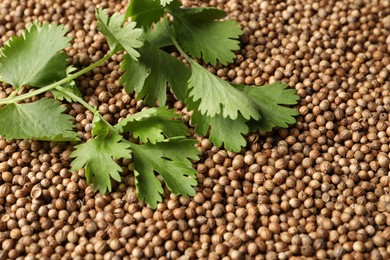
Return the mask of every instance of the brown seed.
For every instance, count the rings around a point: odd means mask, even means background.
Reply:
[[[0,164],[0,172],[3,173],[7,171],[8,171],[9,167],[9,166],[6,161],[2,162]],[[4,180],[4,177],[3,178],[3,179],[5,182],[6,180]]]
[[[6,251],[10,251],[15,245],[15,240],[11,239],[5,239],[2,243],[2,249]]]
[[[277,172],[274,177],[273,180],[277,185],[282,185],[286,180],[288,175],[287,171],[283,170],[282,170],[278,172]]]
[[[61,244],[62,243],[67,239],[67,235],[65,231],[61,230],[60,230],[55,234],[55,238],[57,242],[57,243]]]
[[[223,244],[218,244],[215,248],[215,250],[217,254],[217,255],[221,256],[225,256],[227,253],[229,249],[229,247],[227,245]]]
[[[11,186],[8,184],[2,184],[0,187],[0,198],[6,198],[9,193],[10,195],[11,190]]]
[[[101,240],[97,240],[99,241],[96,241],[93,247],[94,251],[99,254],[103,254],[105,253],[107,249],[107,245],[105,241]]]
[[[257,255],[258,251],[258,245],[257,247],[256,243],[249,243],[247,247],[248,253],[250,256],[254,256]]]
[[[70,231],[67,235],[67,240],[71,243],[76,243],[78,241],[79,237],[79,236],[76,232],[72,230],[73,231]]]
[[[264,227],[260,227],[259,231],[258,231],[261,238],[266,241],[270,240],[272,238],[272,234],[270,230],[268,228]]]
[[[117,239],[111,239],[113,240],[109,241],[109,245],[110,249],[114,250],[115,251],[121,248],[122,245],[121,244],[119,240]]]
[[[41,185],[35,185],[32,189],[30,194],[33,199],[38,199],[42,194],[42,190],[40,186]]]
[[[275,168],[278,170],[281,170],[286,168],[287,166],[287,161],[283,158],[279,158],[281,159],[276,160],[275,164]]]
[[[2,171],[1,174],[1,178],[2,178],[4,182],[11,182],[13,177],[13,174],[11,172],[7,171]],[[2,162],[4,163],[8,165],[6,162]]]
[[[381,213],[375,216],[375,223],[379,225],[384,225],[386,222],[386,216],[383,214]]]
[[[340,132],[340,138],[342,141],[346,141],[350,139],[352,136],[351,132],[348,130],[346,129]]]
[[[377,157],[379,165],[384,168],[387,169],[389,168],[390,161],[388,156],[385,153],[381,152],[380,152]]]
[[[13,229],[12,229],[10,233],[10,238],[17,240],[18,239],[21,237],[21,230],[17,228]]]
[[[331,163],[327,161],[323,161],[320,165],[320,170],[325,173],[329,173],[330,172],[332,168],[332,164]]]
[[[375,235],[372,239],[373,243],[377,246],[380,247],[385,245],[386,243],[386,239],[380,235],[378,234],[379,235]]]

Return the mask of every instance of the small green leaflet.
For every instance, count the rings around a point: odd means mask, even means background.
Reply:
[[[0,109],[0,116],[1,120],[0,129],[0,135],[7,139],[32,139],[46,141],[78,141],[79,139],[76,132],[72,131],[73,125],[71,119],[72,117],[62,113],[67,109],[52,99],[43,98],[35,102],[19,104],[12,103]]]
[[[79,97],[81,97],[82,96],[74,80],[68,82],[62,86],[62,87],[71,92],[75,95]],[[51,90],[52,95],[53,93],[54,98],[61,101],[65,100],[69,102],[74,102],[74,100],[66,94],[57,90],[53,89],[55,90]],[[77,69],[76,68],[72,66],[70,66],[66,69],[66,73],[68,77],[72,72],[73,72]]]
[[[71,155],[74,159],[71,164],[71,171],[77,171],[84,167],[87,183],[93,183],[93,190],[96,191],[99,189],[101,193],[112,190],[111,178],[119,182],[121,178],[119,174],[122,170],[120,166],[113,159],[126,158],[131,158],[130,143],[124,140],[121,135],[99,116],[100,115],[95,114],[94,129],[96,126],[95,132],[93,130],[94,138],[86,142],[76,146]]]
[[[125,19],[131,16],[132,21],[136,22],[138,26],[142,26],[146,32],[153,23],[158,21],[164,14],[164,9],[162,5],[158,1],[154,0],[130,0],[126,13]]]
[[[191,125],[195,126],[195,132],[200,135],[206,135],[210,129],[209,137],[211,142],[216,146],[221,146],[223,143],[226,150],[238,152],[246,145],[246,141],[243,135],[248,133],[249,130],[254,131],[271,131],[273,127],[277,126],[282,127],[288,127],[288,124],[292,124],[296,122],[294,116],[300,115],[296,109],[283,106],[284,105],[296,105],[299,98],[295,93],[295,89],[287,89],[287,84],[283,83],[275,83],[260,87],[254,86],[232,85],[246,94],[256,105],[261,118],[257,120],[252,119],[247,121],[240,115],[234,120],[217,115],[211,117],[203,115],[199,112],[199,101],[194,104],[191,100],[188,105],[188,109],[193,111],[191,119]]]
[[[155,174],[158,173],[162,176],[164,181],[171,192],[175,194],[188,195],[192,196],[196,194],[194,188],[197,184],[195,177],[197,172],[192,167],[192,162],[188,159],[197,160],[199,152],[194,145],[197,141],[181,138],[175,138],[153,144],[150,143],[141,145],[131,144],[131,148],[133,152],[134,169],[136,180],[136,186],[139,199],[148,203],[152,208],[156,208],[158,202],[162,201],[161,194],[164,192],[162,186]]]
[[[255,105],[246,95],[218,77],[210,72],[194,61],[190,60],[192,74],[189,80],[189,96],[193,102],[197,102],[199,99],[199,111],[204,115],[211,117],[221,114],[224,117],[230,117],[233,121],[238,117],[239,113],[246,119],[252,118],[257,120],[260,116]]]
[[[137,160],[137,167],[142,168],[143,172],[139,172],[138,170],[134,169],[135,183],[137,190],[137,195],[139,200],[145,202],[151,206],[152,208],[156,208],[158,202],[162,201],[161,195],[164,191],[160,182],[156,177],[154,172],[150,165],[146,162],[143,159]],[[148,171],[143,171],[146,169]]]
[[[295,105],[299,99],[299,97],[296,93],[295,89],[288,89],[288,84],[278,82],[268,85],[260,86],[250,86],[236,85],[235,87],[248,95],[257,106],[261,117],[259,121],[252,120],[248,122],[251,131],[271,131],[273,127],[277,126],[287,128],[288,124],[292,124],[296,122],[294,116],[299,115],[299,112],[295,109],[283,106],[284,105]]]
[[[176,0],[130,0],[128,7],[126,11],[125,20],[127,20],[130,16],[132,21],[136,22],[138,27],[143,27],[144,31],[148,31],[152,25],[154,23],[158,22],[164,15],[164,7],[176,8],[180,7],[181,4]]]
[[[193,58],[201,58],[206,62],[215,66],[218,59],[224,66],[232,62],[235,57],[234,51],[240,49],[238,38],[242,33],[242,31],[236,22],[231,20],[221,21],[216,21],[226,15],[223,11],[213,8],[196,8],[194,9],[180,8],[169,9],[174,18],[173,26],[175,37],[184,50],[188,52]]]
[[[173,137],[184,136],[188,135],[187,127],[183,123],[180,119],[182,117],[176,113],[174,109],[169,109],[166,107],[160,107],[158,108],[150,108],[143,111],[130,116],[123,120],[118,123],[115,127],[121,131],[119,132],[131,132],[135,138],[139,138],[140,141],[144,143],[149,142],[153,144],[157,142],[162,141],[167,137]]]
[[[15,36],[5,43],[4,47],[0,52],[0,81],[10,84],[17,89],[24,85],[28,85],[38,87],[49,84],[65,77],[66,75],[66,54],[60,51],[69,45],[70,38],[64,35],[68,32],[60,25],[47,24],[41,25],[35,23],[30,27],[19,37]]]
[[[242,147],[246,145],[246,141],[243,135],[248,133],[249,129],[246,124],[246,120],[240,115],[234,120],[229,118],[225,118],[220,115],[215,115],[214,117],[210,117],[203,115],[199,112],[196,104],[188,104],[188,109],[193,111],[191,118],[191,125],[195,127],[195,132],[199,135],[207,135],[210,128],[209,139],[215,146],[220,147],[224,144],[225,149],[229,151],[239,152]]]
[[[130,22],[124,25],[125,15],[117,13],[110,17],[108,15],[106,10],[98,9],[96,11],[96,15],[98,22],[98,26],[99,30],[106,38],[111,50],[118,51],[125,50],[135,61],[141,55],[135,49],[143,46],[143,43],[140,38],[143,31],[139,28],[135,28],[136,24],[135,22]]]
[[[116,133],[118,131],[112,127],[107,121],[103,119],[101,115],[97,112],[95,112],[94,117],[93,123],[93,127],[91,133],[93,137],[99,136],[100,137],[109,137]]]
[[[132,60],[129,56],[125,55],[124,61],[120,67],[125,71],[119,82],[124,85],[126,91],[130,93],[134,90],[138,94],[137,99],[144,99],[145,103],[149,105],[154,106],[157,100],[160,107],[166,104],[166,93],[167,83],[169,83],[173,92],[178,99],[184,100],[186,96],[187,82],[190,76],[190,70],[181,62],[167,53],[146,42],[145,43],[144,47],[140,49],[141,56],[138,62]]]

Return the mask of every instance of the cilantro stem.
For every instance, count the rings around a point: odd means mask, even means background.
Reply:
[[[64,84],[73,80],[99,66],[111,58],[116,52],[115,50],[112,50],[101,59],[87,67],[73,74],[69,75],[69,76],[51,84],[47,86],[40,88],[28,93],[13,97],[9,97],[4,99],[0,99],[0,105],[13,103],[24,100],[25,99],[33,97],[40,94],[58,87]],[[69,94],[68,92],[65,93]],[[96,110],[91,110],[94,111]]]
[[[184,58],[188,61],[192,60],[184,51],[181,47],[177,40],[176,39],[169,25],[168,19],[164,19],[164,22],[168,32],[170,38],[175,46]]]
[[[16,96],[18,91],[16,90],[12,92],[9,96],[9,98],[15,97]]]
[[[57,86],[55,89],[63,93],[72,98],[72,100],[76,101],[81,104],[86,108],[92,112],[94,113],[98,111],[95,108],[90,105],[80,97],[71,92],[64,88],[60,86]]]
[[[20,88],[13,91],[8,97],[8,98],[12,98],[16,96],[17,96],[18,93],[22,92],[22,91],[24,88],[24,86],[21,86]]]

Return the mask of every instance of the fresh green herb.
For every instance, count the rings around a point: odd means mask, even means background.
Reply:
[[[176,8],[169,10],[175,19],[173,23],[173,28],[175,36],[181,47],[193,57],[197,58],[201,58],[206,62],[216,66],[218,59],[224,66],[231,62],[232,62],[235,57],[233,50],[239,50],[239,41],[236,39],[243,33],[239,26],[235,22],[230,20],[221,21],[217,20],[225,17],[226,13],[221,10],[214,8]]]
[[[6,43],[1,52],[0,73],[2,81],[10,84],[18,90],[21,86],[28,85],[36,87],[41,87],[56,81],[62,78],[66,75],[66,54],[62,50],[68,46],[71,39],[65,36],[66,30],[61,26],[46,24],[40,27],[36,22],[24,31],[24,34],[20,37],[14,36]]]
[[[92,134],[93,138],[87,142],[75,146],[76,150],[70,155],[74,159],[71,164],[71,170],[76,171],[84,167],[85,167],[85,173],[88,184],[89,183],[93,182],[94,190],[100,189],[103,194],[107,190],[111,191],[111,184],[110,177],[118,182],[122,179],[119,174],[121,167],[112,159],[127,158],[131,158],[130,144],[110,125],[99,116],[95,114]]]
[[[92,183],[94,191],[99,190],[103,193],[112,190],[112,180],[120,181],[122,168],[118,160],[128,159],[133,161],[135,181],[139,199],[154,207],[162,201],[163,187],[162,180],[170,191],[176,194],[191,196],[195,194],[196,174],[191,163],[198,159],[198,150],[194,146],[196,142],[188,137],[188,129],[175,110],[166,108],[167,89],[187,105],[187,110],[192,113],[190,122],[198,135],[208,135],[213,144],[232,151],[240,151],[246,144],[245,136],[250,131],[269,131],[274,127],[287,127],[295,122],[296,110],[287,106],[297,104],[298,96],[282,82],[260,87],[235,85],[222,80],[194,61],[201,58],[205,63],[226,65],[232,62],[239,47],[238,39],[242,32],[237,23],[224,19],[227,13],[215,8],[183,8],[177,0],[131,0],[125,14],[114,13],[111,17],[105,10],[97,9],[96,14],[99,31],[106,37],[110,50],[102,59],[79,71],[72,67],[66,67],[66,53],[62,50],[69,45],[70,40],[65,29],[59,25],[34,23],[19,37],[12,37],[0,51],[0,80],[13,86],[15,90],[9,97],[0,100],[0,135],[7,139],[33,139],[47,141],[62,141],[79,142],[78,134],[73,130],[71,116],[64,114],[65,108],[59,101],[78,102],[94,113],[92,139],[76,145],[72,154],[71,171],[84,170],[87,182]],[[120,120],[116,125],[111,125],[98,113],[97,109],[85,102],[74,80],[109,60],[113,55],[120,52],[124,54],[124,60],[121,65],[123,72],[120,82],[129,94],[134,93],[152,107]],[[44,98],[28,103],[20,103],[47,91],[51,92],[56,100]],[[167,53],[165,47],[175,47],[186,60],[187,64]],[[24,87],[34,88],[27,93],[21,94]],[[173,16],[173,21],[169,22],[167,14]]]
[[[240,114],[236,119],[226,118],[220,115],[218,115],[211,117],[201,114],[196,104],[188,103],[188,108],[193,109],[193,113],[191,117],[191,125],[195,126],[195,132],[201,135],[207,135],[209,130],[209,138],[212,143],[216,146],[221,146],[224,144],[225,149],[232,151],[240,151],[242,146],[246,146],[246,139],[242,136],[248,133],[249,129],[244,118]]]
[[[189,96],[193,102],[199,101],[198,110],[199,108],[200,113],[212,117],[218,115],[220,115],[226,118],[228,117],[234,120],[241,114],[244,118],[249,119],[251,118],[256,119],[260,118],[258,111],[252,101],[242,92],[236,89],[227,82],[214,75],[191,59],[190,60],[192,74],[189,83]]]
[[[296,104],[299,98],[295,93],[295,90],[291,89],[287,89],[287,84],[283,83],[275,83],[270,85],[265,85],[260,87],[246,86],[239,85],[235,87],[244,92],[256,105],[261,117],[261,120],[252,120],[248,122],[251,131],[271,131],[273,127],[277,126],[286,128],[290,124],[295,123],[295,117],[299,114],[297,110],[280,105],[292,105]]]
[[[136,24],[135,22],[130,22],[122,26],[125,16],[121,14],[117,13],[109,17],[106,11],[101,9],[97,9],[96,14],[98,22],[99,31],[105,36],[109,45],[110,49],[114,52],[125,50],[128,55],[135,60],[141,55],[134,49],[142,47],[143,43],[140,38],[142,31],[141,29],[135,28]]]
[[[145,143],[149,142],[153,144],[157,142],[162,141],[167,138],[180,136],[184,136],[188,135],[187,127],[183,125],[181,120],[173,120],[176,119],[181,119],[181,116],[172,109],[167,110],[167,107],[161,107],[157,108],[151,108],[135,114],[130,116],[118,123],[115,127],[121,132],[131,132],[135,138],[139,138],[141,142]]]
[[[72,131],[73,125],[71,121],[71,116],[62,114],[66,108],[61,106],[54,100],[45,98],[32,103],[27,103],[21,104],[11,103],[0,110],[0,119],[1,117],[0,132],[4,138],[9,139],[25,139],[23,138],[51,141],[75,141],[79,140],[76,133]]]
[[[183,100],[186,98],[186,88],[187,82],[190,76],[190,70],[181,62],[162,50],[153,46],[153,45],[145,41],[145,45],[139,50],[141,54],[139,61],[134,61],[130,56],[126,55],[122,68],[125,72],[121,80],[127,92],[131,93],[134,89],[137,93],[137,99],[144,99],[145,103],[149,105],[154,106],[157,100],[159,105],[165,105],[167,96],[166,94],[167,82],[171,86],[173,93],[179,98]]]
[[[193,170],[191,161],[188,159],[197,160],[199,151],[194,146],[196,141],[180,137],[168,139],[154,144],[149,143],[141,145],[131,144],[131,148],[134,156],[134,165],[136,180],[136,186],[140,199],[145,201],[155,208],[157,202],[161,201],[161,194],[163,191],[161,184],[156,177],[154,172],[159,172],[167,186],[173,193],[192,196],[195,195],[194,187],[197,183],[195,177],[196,171]]]
[[[129,5],[126,12],[126,19],[129,17],[140,26],[147,30],[151,27],[153,23],[158,22],[160,18],[164,16],[164,8],[160,2],[153,0],[145,0],[143,1],[130,1]]]

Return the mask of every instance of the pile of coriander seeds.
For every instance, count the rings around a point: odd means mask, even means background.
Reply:
[[[202,155],[200,161],[195,163],[199,185],[195,197],[174,196],[167,191],[155,211],[137,199],[131,161],[121,160],[123,181],[114,185],[113,192],[102,196],[86,184],[84,173],[69,171],[73,147],[66,143],[44,142],[25,140],[11,142],[0,139],[0,259],[300,259],[390,259],[390,182],[389,169],[390,141],[390,2],[381,0],[286,0],[224,0],[196,1],[182,0],[185,6],[214,6],[225,10],[230,18],[239,22],[244,31],[235,63],[228,66],[207,67],[211,72],[228,81],[258,86],[277,81],[287,82],[300,96],[297,123],[286,129],[276,129],[269,133],[253,133],[247,136],[248,145],[238,154],[213,146],[207,138],[195,136]],[[103,57],[110,50],[103,36],[98,33],[94,7],[106,8],[113,12],[124,12],[128,2],[108,0],[0,0],[0,47],[13,35],[17,35],[34,20],[64,24],[74,38],[67,52],[70,64],[80,69]],[[144,103],[127,94],[119,84],[121,55],[115,55],[110,61],[79,78],[77,83],[86,101],[96,106],[107,121],[113,123],[144,108]],[[93,114],[77,104],[68,104],[67,113],[73,116],[78,133],[83,140],[89,140]],[[169,97],[169,105],[184,115],[184,120],[188,122],[189,116],[184,104]],[[3,83],[0,87],[0,98],[7,97],[13,90]]]

